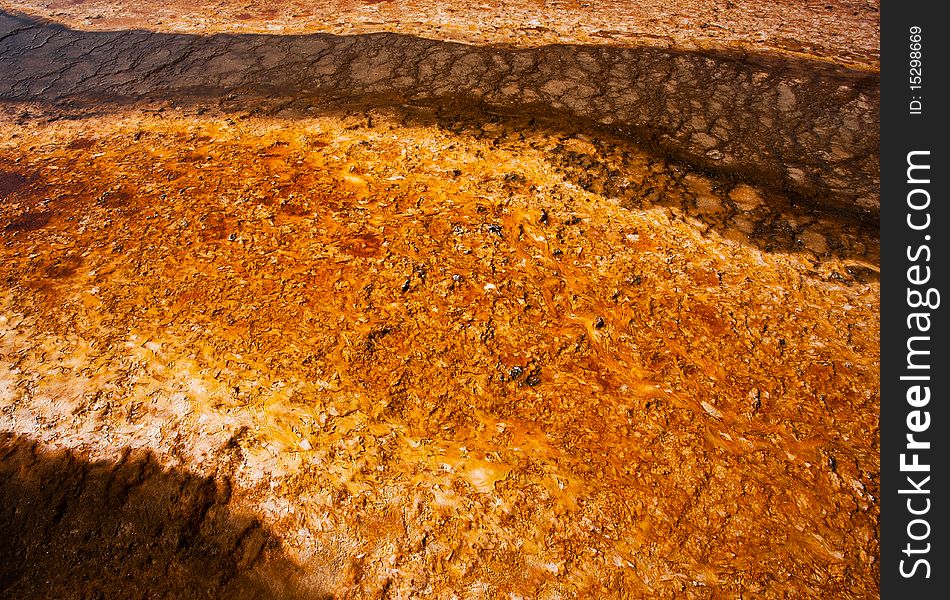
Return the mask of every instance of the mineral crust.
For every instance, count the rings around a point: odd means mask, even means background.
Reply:
[[[879,319],[877,3],[859,2],[486,2],[0,2],[0,540],[0,597],[330,598],[865,598],[877,594],[879,541]]]

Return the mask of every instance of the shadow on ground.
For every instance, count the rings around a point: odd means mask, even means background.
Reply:
[[[120,462],[88,462],[69,452],[46,453],[28,439],[5,432],[0,441],[0,598],[163,598],[172,599],[223,598],[236,599],[320,597],[300,592],[294,582],[301,569],[282,555],[277,539],[254,517],[231,512],[227,485],[178,470],[161,468],[151,453],[128,451]]]
[[[215,99],[228,110],[254,110],[267,102],[276,112],[288,108],[346,110],[350,103],[397,109],[407,104],[440,110],[451,104],[455,113],[469,104],[507,113],[543,115],[550,127],[565,119],[609,129],[674,160],[705,170],[795,195],[814,204],[829,205],[876,220],[879,204],[879,75],[798,57],[723,51],[688,52],[645,47],[555,45],[524,49],[472,46],[389,33],[342,36],[326,34],[293,35],[219,34],[206,36],[135,31],[88,32],[0,11],[0,103],[39,103],[68,110],[106,111],[135,102],[154,100],[199,106]]]

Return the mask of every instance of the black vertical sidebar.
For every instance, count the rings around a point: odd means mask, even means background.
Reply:
[[[950,255],[948,251],[950,158],[946,112],[950,110],[946,79],[950,74],[950,23],[941,17],[943,2],[882,1],[881,14],[881,452],[881,597],[889,600],[950,598],[950,563],[947,552],[950,536],[946,526],[950,502],[945,492],[950,475],[948,449],[950,411],[945,406],[950,397],[950,362],[948,358],[950,305]]]

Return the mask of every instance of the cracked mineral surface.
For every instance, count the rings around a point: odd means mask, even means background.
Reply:
[[[92,2],[0,2],[0,540],[0,597],[273,598],[863,598],[877,594],[879,318],[877,3],[865,2],[518,2]]]

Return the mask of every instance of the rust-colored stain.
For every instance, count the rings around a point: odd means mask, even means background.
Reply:
[[[755,169],[726,171],[666,154],[629,133],[535,107],[509,111],[460,98],[440,105],[388,97],[292,98],[292,89],[275,89],[271,99],[205,90],[150,98],[32,97],[10,83],[0,109],[0,429],[0,471],[16,474],[0,499],[13,505],[34,488],[53,498],[69,531],[95,526],[95,535],[64,535],[53,518],[32,529],[26,516],[11,525],[48,577],[15,579],[22,596],[57,596],[64,588],[123,598],[122,581],[95,573],[131,556],[140,580],[172,596],[172,571],[189,591],[207,577],[235,597],[559,598],[866,597],[878,593],[879,239],[871,219],[755,177]],[[209,18],[210,27],[279,19],[311,4],[244,2]],[[91,561],[114,513],[123,549]],[[346,2],[346,10],[381,15],[401,3]],[[39,485],[29,469],[55,469],[61,486]],[[77,509],[73,498],[98,498],[109,511]],[[146,511],[141,489],[160,491],[161,503]],[[201,29],[183,17],[163,13],[176,28]],[[574,2],[558,18],[588,10]],[[51,559],[50,547],[76,548]]]
[[[42,421],[78,411],[60,431],[91,444],[106,434],[159,449],[176,435],[185,457],[210,452],[196,464],[224,464],[249,505],[290,502],[262,515],[290,546],[322,548],[346,567],[332,578],[337,590],[370,589],[394,556],[405,575],[389,585],[409,586],[413,576],[451,587],[480,583],[497,592],[533,594],[552,585],[606,595],[677,593],[694,581],[726,591],[802,589],[798,579],[769,580],[778,569],[825,573],[824,589],[876,583],[876,540],[877,456],[867,441],[877,434],[878,280],[856,277],[848,269],[876,269],[877,243],[872,233],[825,217],[775,211],[770,196],[722,211],[695,207],[729,203],[729,186],[714,185],[701,175],[656,171],[657,160],[629,145],[615,156],[617,140],[526,130],[519,121],[463,137],[433,125],[405,127],[394,114],[347,117],[243,118],[239,128],[212,114],[156,118],[134,113],[66,126],[34,122],[3,142],[3,157],[46,176],[48,217],[11,208],[30,199],[27,186],[7,196],[0,280],[13,283],[3,290],[3,353],[18,360],[4,363],[6,427],[21,429],[26,411]],[[669,184],[661,204],[639,207],[580,188],[557,149],[583,140],[596,163],[620,160],[631,178],[644,168]],[[87,127],[103,136],[94,157],[71,141]],[[218,452],[243,427],[238,463]],[[413,511],[411,524],[393,520],[390,510]],[[131,127],[145,132],[137,144],[124,143]],[[56,130],[61,141],[29,153]]]

